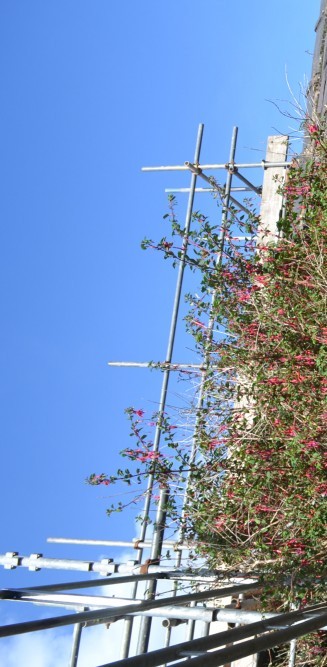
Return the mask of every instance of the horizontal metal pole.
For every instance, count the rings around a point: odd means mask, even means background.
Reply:
[[[6,597],[7,600],[26,602],[39,605],[41,604],[49,606],[60,607],[77,611],[83,611],[87,608],[90,609],[105,609],[123,607],[132,604],[136,607],[142,603],[142,599],[130,599],[114,597],[94,595],[64,594],[46,594],[31,592],[30,594],[22,592],[12,591],[13,597]],[[167,605],[161,608],[142,611],[136,611],[132,616],[142,616],[166,618],[204,621],[209,623],[213,621],[217,610],[213,607],[209,609],[205,607],[192,607]],[[123,610],[120,609],[121,614]]]
[[[212,653],[206,653],[205,658],[205,663],[206,667],[220,667],[226,663],[235,661],[284,644],[292,640],[306,635],[322,628],[327,621],[327,612],[326,612],[309,619],[294,623],[290,627],[265,634],[262,636],[239,643],[227,648],[221,649]],[[202,657],[198,657],[190,660],[192,667],[203,667],[204,662]],[[176,662],[174,667],[185,664],[183,660],[182,662]]]
[[[116,563],[113,559],[105,558],[100,561],[89,561],[68,559],[46,558],[39,554],[32,554],[29,556],[21,556],[16,552],[8,552],[5,554],[0,555],[0,565],[3,565],[5,569],[14,569],[17,567],[25,567],[31,570],[50,569],[101,573],[99,574],[106,575],[121,574],[132,575],[129,579],[129,581],[136,580],[137,576],[142,574],[144,570],[142,565],[136,561],[132,561],[125,563]],[[164,576],[179,578],[189,573],[189,570],[172,570],[171,567],[149,565],[148,572],[153,574],[153,578],[163,578],[155,575],[160,573]],[[210,571],[210,575],[215,576],[214,572]],[[123,581],[127,581],[126,576]]]
[[[281,643],[279,639],[281,633],[291,633],[293,637],[312,631],[309,627],[314,629],[321,628],[327,620],[327,613],[316,612],[319,615],[306,620],[302,620],[307,618],[306,613],[297,611],[279,615],[278,622],[282,624],[289,624],[301,621],[298,625],[292,625],[285,630],[277,631],[254,640],[250,639],[254,635],[267,632],[271,624],[271,619],[261,621],[193,640],[174,645],[166,648],[157,650],[141,655],[110,663],[110,667],[157,667],[165,663],[174,662],[184,655],[191,655],[198,651],[205,652],[205,657],[191,659],[192,667],[212,667],[218,667],[238,658],[254,654],[265,648],[271,648]],[[207,652],[220,646],[250,638],[249,641],[209,653]],[[253,646],[254,642],[260,642],[261,648]],[[108,662],[100,667],[109,667]],[[179,662],[175,665],[184,665],[184,662]],[[270,646],[265,645],[270,639]]]
[[[234,166],[234,168],[260,168],[260,167],[265,169],[269,168],[288,167],[292,165],[292,162],[285,161],[281,162],[269,162],[262,160],[261,162],[253,163],[243,163],[231,164],[227,163],[213,164],[200,164],[196,166],[205,171],[206,170],[224,169],[229,170]],[[166,171],[187,171],[188,168],[184,162],[184,165],[165,166],[143,167],[142,166],[141,171],[145,172]]]
[[[113,609],[87,611],[74,614],[69,614],[62,616],[8,625],[0,627],[0,637],[10,636],[79,623],[101,619],[108,622],[112,618],[124,617],[127,614],[132,614],[136,612],[160,608],[169,605],[176,605],[187,604],[193,601],[205,601],[209,599],[226,597],[240,593],[258,589],[258,583],[244,584],[226,587],[184,595],[153,600],[146,600],[140,603],[136,610],[134,604],[131,604]],[[1,598],[6,599],[6,591],[2,590],[0,596]],[[13,590],[8,590],[7,594],[12,600]],[[20,591],[16,592],[20,595]]]
[[[187,193],[191,190],[188,188],[165,188],[165,192],[168,193]],[[239,192],[252,191],[252,188],[248,187],[232,187],[230,191],[233,192]],[[197,188],[196,187],[195,192],[200,193],[207,193],[213,192],[217,191],[213,188]]]
[[[126,367],[149,368],[160,368],[172,370],[188,369],[191,368],[200,369],[204,368],[203,364],[171,363],[163,361],[164,362],[137,362],[113,361],[108,362],[108,366],[115,367]]]
[[[100,540],[92,539],[72,538],[51,537],[47,538],[47,543],[68,544],[99,546],[106,546],[129,547],[137,549],[142,548],[150,548],[153,542],[149,541],[139,541],[137,538],[131,541],[111,540]],[[181,544],[176,541],[166,541],[162,544],[166,548],[172,548],[175,550],[186,550],[195,546],[195,543],[185,543]],[[117,362],[117,365],[123,363],[123,365],[130,362]],[[114,361],[112,365],[116,365]]]
[[[73,590],[112,585],[117,585],[139,581],[144,581],[152,579],[178,581],[195,581],[199,583],[216,583],[218,579],[225,582],[227,578],[230,583],[236,583],[242,581],[252,582],[257,580],[257,573],[230,572],[220,571],[201,570],[190,572],[187,568],[171,570],[162,567],[150,566],[146,574],[140,574],[141,565],[134,569],[136,570],[133,575],[121,576],[112,575],[109,577],[70,582],[61,582],[57,583],[16,589],[22,592],[37,591],[54,591]]]
[[[235,608],[199,607],[201,606],[192,607],[167,605],[161,608],[144,611],[137,611],[134,615],[139,615],[159,617],[170,619],[202,621],[203,622],[210,623],[214,621],[218,622],[248,624],[263,620],[274,619],[278,620],[282,614],[278,613],[263,613],[256,611],[248,611]],[[142,603],[142,599],[135,599],[97,595],[63,594],[53,593],[55,594],[33,591],[29,592],[16,589],[12,591],[12,597],[9,597],[10,590],[6,590],[6,600],[29,602],[36,604],[42,604],[52,606],[60,606],[81,611],[86,607],[90,609],[94,609],[123,607],[130,604],[139,605]]]
[[[33,591],[54,591],[73,590],[91,588],[113,585],[119,585],[129,583],[133,583],[136,581],[146,581],[153,578],[161,580],[169,579],[169,573],[151,573],[149,572],[145,574],[138,574],[123,576],[112,576],[104,578],[99,578],[91,580],[86,580],[70,582],[61,582],[54,584],[50,584],[17,589],[22,592]],[[0,598],[1,596],[1,590],[0,592]]]
[[[106,558],[99,561],[86,561],[82,560],[50,558],[45,557],[41,554],[32,554],[29,556],[21,556],[16,552],[8,552],[5,554],[0,555],[0,565],[3,565],[5,569],[13,569],[17,567],[26,567],[31,570],[48,569],[75,571],[94,572],[106,575],[117,573],[125,574],[132,572],[135,567],[134,562],[130,563],[116,563],[111,559]]]
[[[104,575],[121,574],[132,575],[131,580],[136,579],[137,576],[143,573],[145,567],[136,561],[132,560],[126,563],[117,563],[112,559],[108,558],[104,558],[100,561],[89,561],[68,559],[46,558],[39,554],[32,554],[29,556],[21,556],[16,552],[8,552],[0,556],[0,565],[3,565],[5,569],[14,569],[17,567],[25,567],[31,570],[49,569],[75,571],[94,572]],[[158,565],[149,565],[148,572],[153,574],[153,580],[158,573],[162,573],[170,578],[183,578],[186,576],[204,579],[208,577],[218,578],[215,572],[203,569],[198,569],[195,573],[188,568],[176,569],[172,570],[171,567]]]

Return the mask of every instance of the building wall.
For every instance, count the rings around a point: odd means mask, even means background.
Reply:
[[[320,14],[315,28],[316,36],[311,79],[309,86],[309,113],[321,115],[325,115],[327,111],[327,0],[321,0]]]

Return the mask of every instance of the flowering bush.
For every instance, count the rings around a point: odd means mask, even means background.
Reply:
[[[249,256],[229,241],[222,264],[203,279],[215,292],[214,316],[217,323],[228,327],[228,334],[223,342],[209,341],[213,372],[208,379],[207,389],[209,410],[219,413],[224,404],[224,424],[228,435],[224,442],[226,457],[220,464],[223,474],[213,466],[209,475],[207,461],[203,462],[203,481],[193,487],[190,533],[197,536],[202,551],[214,561],[235,565],[256,566],[297,576],[299,580],[319,581],[326,566],[327,474],[327,422],[326,417],[327,371],[326,326],[327,161],[324,151],[320,150],[315,156],[291,167],[284,191],[288,199],[285,214],[279,225],[279,239],[264,239],[259,220],[252,220],[252,235],[258,234],[260,251]],[[206,333],[193,324],[193,331],[200,347],[207,348]],[[204,306],[202,302],[196,305],[203,314]]]

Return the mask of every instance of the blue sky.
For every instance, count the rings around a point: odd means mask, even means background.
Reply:
[[[161,376],[149,371],[108,369],[109,359],[157,360],[164,359],[175,278],[173,270],[154,253],[141,251],[140,242],[144,236],[159,238],[165,233],[163,218],[168,206],[164,188],[189,184],[186,175],[141,174],[141,165],[182,163],[193,158],[198,123],[205,123],[202,162],[227,162],[232,126],[239,125],[238,160],[257,161],[263,157],[268,134],[286,133],[296,125],[280,114],[271,101],[290,100],[284,69],[296,96],[310,74],[315,24],[319,12],[320,0],[299,4],[298,0],[268,2],[233,0],[156,0],[97,0],[15,1],[2,3],[0,14],[1,109],[0,140],[1,200],[1,356],[2,524],[0,553],[16,549],[23,554],[39,551],[48,555],[97,559],[104,550],[45,545],[48,535],[124,539],[135,536],[133,516],[106,518],[105,509],[110,502],[107,489],[86,487],[83,479],[92,472],[113,472],[119,464],[118,450],[130,444],[124,408],[130,405],[152,411],[158,401]],[[58,579],[54,574],[0,571],[2,588]],[[175,357],[187,362],[184,337],[180,334]],[[185,200],[179,197],[178,215],[183,220]]]

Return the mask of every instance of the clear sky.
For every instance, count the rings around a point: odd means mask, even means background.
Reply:
[[[47,536],[129,539],[135,535],[132,515],[105,518],[109,492],[105,487],[91,488],[83,480],[92,472],[114,472],[119,464],[118,450],[130,444],[124,408],[131,405],[151,411],[157,406],[161,376],[149,371],[108,369],[108,360],[159,360],[165,356],[175,277],[173,270],[154,253],[141,251],[140,242],[144,236],[161,237],[165,232],[163,217],[168,208],[164,188],[188,184],[188,176],[140,173],[141,165],[182,163],[193,158],[198,122],[205,123],[202,162],[227,162],[232,126],[239,125],[238,159],[249,161],[262,159],[268,135],[296,128],[268,99],[285,108],[290,96],[284,71],[296,96],[309,77],[320,1],[276,0],[272,2],[233,0],[92,0],[9,0],[0,6],[1,121],[0,126],[1,214],[1,372],[2,508],[1,553],[8,551],[96,559],[112,551],[46,545]],[[1,588],[64,579],[64,574],[0,571]],[[184,341],[178,343],[177,358],[188,362]],[[37,662],[37,667],[53,667],[48,653]],[[186,201],[180,196],[177,214],[183,219]],[[22,617],[16,606],[10,619]]]

